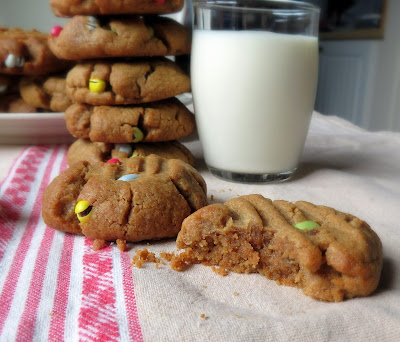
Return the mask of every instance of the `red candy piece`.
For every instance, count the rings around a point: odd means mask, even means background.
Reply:
[[[120,163],[120,162],[117,158],[113,158],[109,160],[105,163]]]
[[[51,30],[50,34],[55,37],[58,37],[63,28],[60,26],[54,26]]]

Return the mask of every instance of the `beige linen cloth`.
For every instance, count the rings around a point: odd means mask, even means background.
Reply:
[[[380,285],[374,294],[365,298],[357,298],[338,303],[328,303],[317,301],[306,296],[298,289],[282,286],[257,274],[240,274],[230,273],[224,277],[213,272],[210,267],[196,265],[183,272],[175,272],[166,265],[162,265],[157,269],[153,263],[147,263],[141,268],[132,268],[138,316],[144,341],[371,341],[400,341],[400,134],[388,132],[367,132],[337,117],[314,114],[299,170],[293,180],[284,183],[264,185],[252,185],[232,183],[215,178],[207,171],[203,161],[200,143],[196,140],[185,142],[197,158],[198,166],[208,185],[208,196],[214,199],[209,203],[222,202],[243,194],[259,193],[268,198],[292,201],[303,200],[333,207],[341,211],[353,214],[367,221],[380,237],[383,243],[384,265]],[[161,252],[171,252],[176,250],[174,241],[138,244],[129,252],[133,257],[136,249],[146,248],[157,255]]]
[[[195,155],[198,168],[207,182],[210,203],[221,202],[243,194],[260,193],[266,197],[291,201],[304,200],[332,207],[355,215],[368,222],[381,238],[384,252],[384,265],[380,286],[374,294],[365,298],[357,298],[338,303],[325,303],[307,297],[298,289],[278,285],[258,274],[240,274],[230,273],[224,277],[212,271],[210,266],[196,265],[184,272],[172,271],[166,263],[157,268],[154,263],[147,263],[141,268],[132,267],[131,262],[136,249],[146,249],[157,254],[176,251],[174,240],[128,244],[129,250],[122,253],[113,243],[98,251],[93,251],[91,239],[57,231],[45,225],[41,216],[41,197],[48,183],[67,167],[66,156],[68,145],[26,145],[12,164],[7,176],[0,181],[0,341],[105,341],[186,342],[313,341],[400,341],[400,133],[379,132],[375,133],[367,132],[339,118],[314,113],[300,168],[293,180],[281,184],[250,185],[227,182],[213,177],[204,166],[200,142],[194,137],[184,142]],[[2,158],[0,166],[7,165]]]

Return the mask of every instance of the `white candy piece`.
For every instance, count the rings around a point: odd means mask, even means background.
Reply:
[[[24,65],[25,61],[23,57],[19,57],[14,55],[15,54],[8,54],[4,62],[4,65],[8,68],[22,67]]]
[[[99,23],[97,19],[93,16],[89,16],[88,18],[88,22],[87,25],[86,25],[89,30],[93,30],[96,29]]]
[[[129,144],[123,144],[117,143],[116,145],[115,143],[115,148],[121,152],[124,152],[128,154],[128,156],[132,154],[133,150],[132,146]]]

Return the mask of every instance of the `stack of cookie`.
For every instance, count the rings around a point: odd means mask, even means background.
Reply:
[[[71,66],[71,62],[56,57],[51,51],[48,46],[48,35],[44,33],[34,30],[27,31],[20,28],[0,28],[0,69],[0,112],[21,113],[47,111],[64,111],[71,103],[65,92],[65,76],[64,72]]]
[[[173,20],[160,15],[179,11],[183,6],[183,0],[125,1],[111,1],[107,2],[89,1],[82,2],[58,0],[50,0],[52,11],[56,16],[71,17],[63,27],[55,26],[49,39],[49,47],[57,57],[78,63],[69,71],[66,80],[66,93],[74,103],[66,110],[65,117],[68,130],[78,140],[72,145],[68,155],[69,165],[81,159],[93,162],[136,155],[146,155],[156,152],[163,157],[179,158],[193,165],[193,156],[183,145],[176,141],[191,134],[195,128],[194,115],[175,97],[190,90],[190,78],[176,63],[166,57],[190,53],[190,31],[182,25]]]

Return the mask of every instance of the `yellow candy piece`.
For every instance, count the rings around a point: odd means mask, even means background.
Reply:
[[[91,92],[100,93],[104,91],[106,87],[106,82],[100,79],[95,78],[91,78],[89,81],[89,89]]]
[[[87,201],[83,200],[77,203],[75,207],[75,214],[77,214],[77,216],[78,220],[82,223],[86,223],[90,219],[92,212],[92,206]]]
[[[139,141],[143,140],[144,136],[143,132],[137,127],[133,127],[133,138],[132,142],[135,143],[139,142]]]

